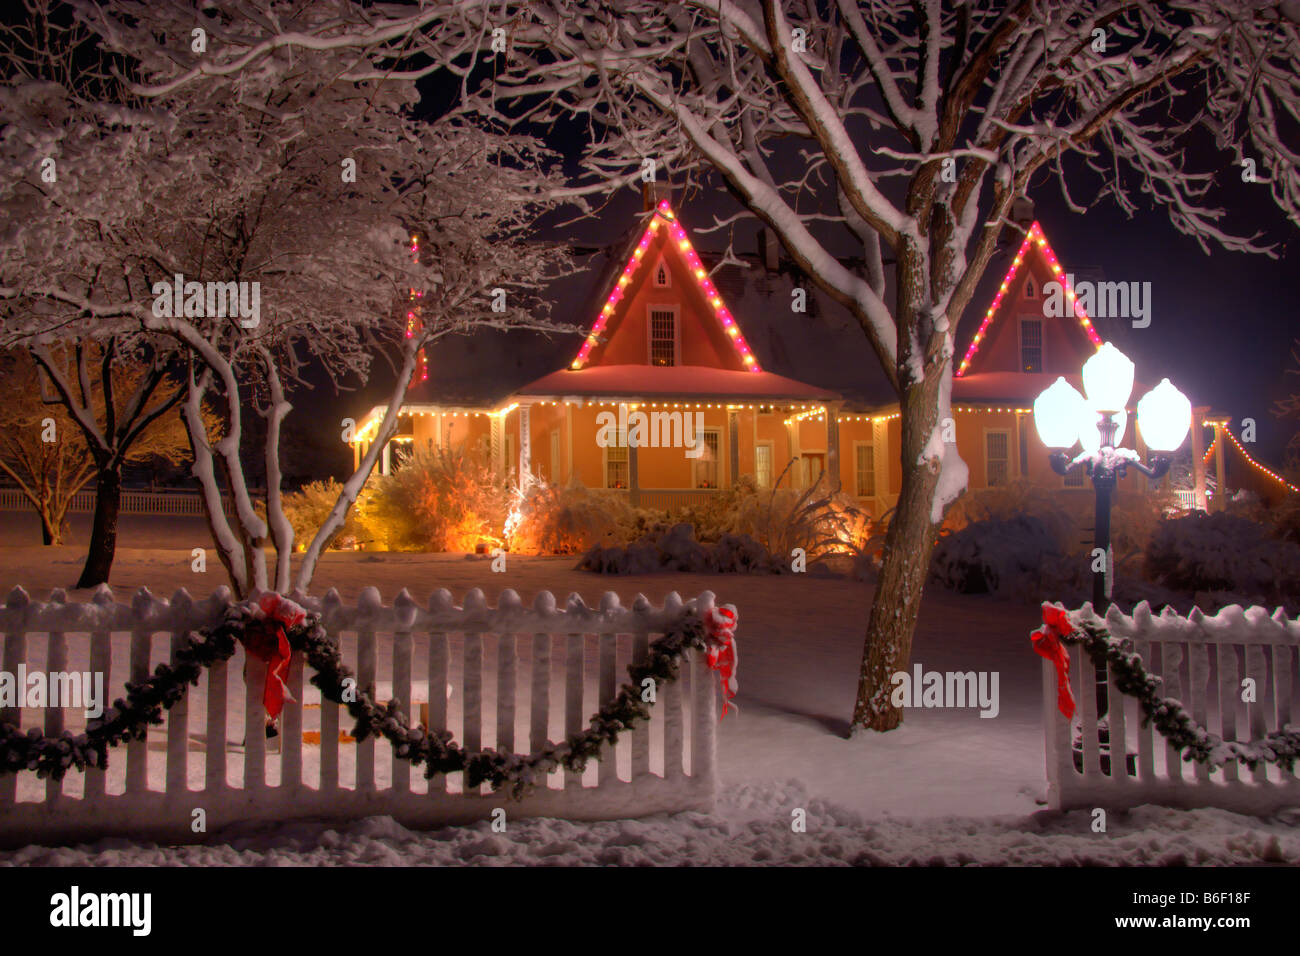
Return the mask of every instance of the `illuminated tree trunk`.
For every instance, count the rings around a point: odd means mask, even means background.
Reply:
[[[891,703],[892,675],[909,667],[913,635],[920,611],[921,599],[939,526],[931,521],[939,470],[936,461],[922,462],[939,412],[938,376],[906,389],[900,404],[902,481],[898,502],[886,535],[882,566],[868,622],[852,727],[884,731],[900,726],[903,712]]]

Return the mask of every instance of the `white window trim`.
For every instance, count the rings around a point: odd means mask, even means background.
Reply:
[[[672,288],[672,280],[671,269],[668,265],[666,257],[661,255],[655,264],[652,276],[652,286],[656,288]],[[658,281],[658,276],[661,268],[665,277],[665,281],[662,285]]]
[[[984,468],[984,488],[996,487],[991,484],[989,470],[990,459],[988,452],[988,443],[987,439],[990,434],[1003,434],[1007,440],[1007,482],[1013,481],[1016,475],[1015,464],[1015,458],[1013,448],[1013,435],[1011,429],[1003,427],[984,427],[983,432],[983,446],[982,453]]]
[[[647,364],[653,366],[653,336],[652,313],[656,311],[663,312],[672,312],[674,329],[673,358],[673,367],[681,365],[681,318],[679,306],[675,304],[662,304],[648,303],[646,314],[646,330]]]
[[[1045,370],[1047,357],[1045,344],[1046,336],[1045,324],[1041,316],[1029,315],[1019,315],[1017,319],[1017,355],[1019,370],[1024,372],[1024,344],[1023,325],[1026,320],[1039,322],[1040,353],[1039,364],[1039,374]]]
[[[852,440],[853,464],[854,496],[863,500],[874,498],[880,493],[876,473],[876,463],[874,454],[875,442],[864,440]],[[858,482],[858,450],[859,446],[865,446],[873,449],[871,477],[871,482],[875,489],[872,495],[866,496],[857,494]]]

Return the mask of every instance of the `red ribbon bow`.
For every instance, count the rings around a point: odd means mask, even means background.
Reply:
[[[292,650],[285,633],[286,629],[300,624],[306,619],[306,611],[297,604],[274,593],[266,593],[257,599],[257,615],[246,627],[242,640],[247,654],[267,662],[268,667],[263,697],[264,706],[270,719],[275,720],[281,712],[285,699],[295,700],[288,688],[287,681]]]
[[[706,653],[708,666],[719,672],[723,697],[723,718],[729,710],[728,703],[737,694],[738,684],[735,675],[738,663],[738,650],[734,632],[738,616],[734,605],[726,605],[719,608],[711,608],[706,612],[705,621],[709,641]]]
[[[1045,603],[1042,607],[1043,627],[1032,632],[1031,641],[1035,652],[1055,665],[1057,683],[1058,709],[1068,719],[1072,718],[1076,709],[1076,704],[1069,681],[1069,654],[1061,640],[1075,631],[1066,611],[1061,607]]]

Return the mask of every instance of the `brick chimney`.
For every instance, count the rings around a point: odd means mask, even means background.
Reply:
[[[757,235],[757,251],[759,260],[768,272],[778,272],[780,261],[780,244],[775,234],[765,226],[760,226]]]
[[[660,200],[666,199],[672,202],[672,192],[671,185],[667,183],[651,182],[646,182],[642,184],[643,202],[643,209],[648,212],[654,209]]]

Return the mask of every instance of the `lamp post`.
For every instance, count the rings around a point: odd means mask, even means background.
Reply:
[[[1191,402],[1165,378],[1137,403],[1137,426],[1152,455],[1148,465],[1134,451],[1120,446],[1127,424],[1126,406],[1134,384],[1134,364],[1110,343],[1106,343],[1083,365],[1082,374],[1086,398],[1061,377],[1040,395],[1034,403],[1034,421],[1041,440],[1052,452],[1049,460],[1054,471],[1063,476],[1076,468],[1084,468],[1095,489],[1094,556],[1100,551],[1103,558],[1099,569],[1094,557],[1092,603],[1095,613],[1104,614],[1111,598],[1113,583],[1113,559],[1110,540],[1110,513],[1115,486],[1130,466],[1153,480],[1165,476],[1171,464],[1170,454],[1184,442],[1191,424]],[[1098,669],[1098,714],[1106,713],[1105,670]],[[1077,444],[1083,449],[1076,456],[1071,450]]]

